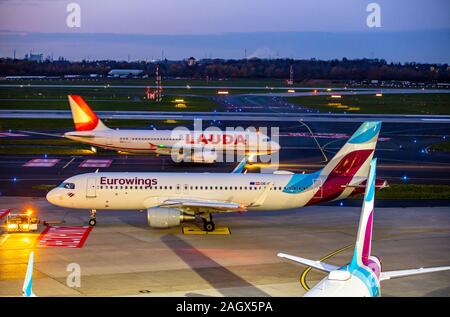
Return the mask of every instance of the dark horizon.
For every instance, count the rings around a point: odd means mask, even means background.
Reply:
[[[44,58],[53,54],[54,60],[61,56],[71,61],[92,60],[120,60],[127,61],[168,59],[173,60],[181,60],[192,56],[199,60],[206,58],[239,59],[256,57],[264,59],[273,59],[280,58],[329,60],[346,58],[351,59],[373,58],[384,59],[389,63],[408,62],[444,64],[450,64],[450,28],[443,29],[402,31],[390,31],[326,32],[319,31],[299,32],[255,32],[251,33],[233,32],[218,34],[176,35],[123,34],[109,33],[76,33],[0,32],[0,57],[13,57],[15,50],[16,58],[21,58],[30,52],[44,54]]]

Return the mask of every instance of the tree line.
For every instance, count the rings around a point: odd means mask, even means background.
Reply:
[[[291,65],[294,72],[294,81],[300,81],[314,79],[341,80],[392,80],[415,81],[436,81],[445,82],[449,81],[450,68],[447,64],[413,63],[389,63],[382,59],[351,59],[319,60],[314,59],[306,60],[282,59],[243,59],[239,60],[205,59],[190,64],[186,61],[175,61],[165,60],[156,62],[138,61],[131,62],[106,60],[100,61],[81,61],[77,62],[64,60],[53,61],[47,60],[42,62],[5,58],[0,58],[0,76],[51,76],[80,75],[87,76],[91,74],[106,76],[111,69],[142,69],[150,78],[154,76],[157,63],[162,77],[178,77],[203,79],[207,77],[211,79],[228,78],[263,78],[285,79],[289,78]]]

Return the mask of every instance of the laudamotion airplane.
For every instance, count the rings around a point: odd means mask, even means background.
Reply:
[[[185,161],[199,163],[215,163],[220,152],[234,151],[249,155],[264,155],[279,151],[280,147],[278,143],[271,140],[268,136],[261,133],[250,131],[200,131],[196,132],[187,130],[183,131],[163,130],[116,130],[108,128],[98,117],[81,96],[69,94],[68,98],[76,131],[64,133],[64,137],[76,141],[89,144],[93,147],[99,147],[124,153],[154,153],[164,155],[171,155],[175,152],[177,161]]]
[[[450,270],[450,266],[401,270],[395,271],[382,271],[381,262],[379,258],[371,254],[372,227],[373,225],[376,167],[376,158],[371,163],[371,164],[358,230],[356,243],[352,260],[348,265],[340,267],[279,252],[278,256],[328,273],[330,274],[323,279],[309,291],[304,295],[314,297],[375,297],[380,296],[380,282],[384,280],[426,273],[448,270]]]
[[[68,208],[91,209],[90,225],[96,225],[96,210],[147,210],[148,223],[151,227],[166,228],[179,225],[183,221],[194,220],[198,216],[203,219],[203,226],[206,231],[211,231],[215,228],[212,218],[212,213],[243,212],[254,210],[277,210],[301,207],[344,198],[363,193],[371,160],[373,156],[382,122],[365,122],[361,126],[324,168],[311,174],[296,174],[285,171],[277,171],[272,174],[250,173],[128,173],[124,172],[108,173],[88,173],[70,177],[47,194],[47,200],[52,204]],[[380,180],[377,184],[378,189],[386,186],[386,182]]]

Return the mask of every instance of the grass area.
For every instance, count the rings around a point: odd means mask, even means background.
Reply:
[[[58,129],[70,131],[74,130],[74,124],[72,119],[53,119],[49,120],[37,119],[8,119],[0,118],[0,131],[15,130],[54,130]],[[149,125],[153,125],[158,129],[166,129],[164,128],[172,129],[178,126],[184,126],[192,124],[192,121],[180,120],[171,121],[155,120],[130,120],[126,119],[122,120],[102,120],[109,128],[118,128],[149,129]]]
[[[4,80],[0,81],[0,84],[5,85],[103,85],[122,85],[139,86],[154,85],[155,80],[154,78],[142,79],[125,79],[101,78],[99,79],[57,79],[51,80],[45,79],[37,80],[39,79],[31,80]],[[286,81],[281,79],[235,79],[213,80],[207,81],[203,79],[163,79],[163,86],[184,86],[188,85],[193,86],[227,86],[246,87],[244,86],[261,87],[270,86],[275,87],[286,86]]]
[[[450,114],[450,94],[388,94],[378,98],[374,95],[344,95],[339,99],[332,98],[329,96],[290,97],[286,99],[292,103],[297,104],[323,112],[342,113],[388,114]]]
[[[430,148],[430,150],[435,151],[450,152],[450,141],[446,141],[444,142],[432,145]]]
[[[138,96],[135,94],[126,93],[123,95],[118,93],[110,94],[98,94],[88,91],[82,95],[93,109],[95,111],[109,110],[150,111],[209,111],[218,110],[221,108],[209,98],[185,96],[166,96],[160,103],[142,100],[142,96]],[[66,110],[70,110],[67,98],[69,92],[65,91],[55,95],[45,95],[37,96],[30,94],[25,94],[20,96],[10,95],[5,96],[0,94],[0,109],[29,110],[27,109]],[[175,100],[182,100],[183,108],[179,107],[180,102],[175,102]]]
[[[88,146],[80,145],[76,148],[70,147],[31,147],[33,146],[25,147],[18,147],[4,146],[0,145],[0,155],[4,154],[7,155],[15,154],[20,155],[39,155],[41,158],[43,155],[43,153],[50,155],[94,155],[94,153],[90,150]]]
[[[381,190],[376,193],[376,199],[391,199],[396,200],[403,199],[407,200],[428,199],[434,199],[438,200],[443,199],[450,199],[450,185],[429,185],[407,184],[390,184],[390,186]]]

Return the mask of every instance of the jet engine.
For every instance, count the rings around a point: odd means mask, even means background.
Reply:
[[[172,227],[179,226],[181,222],[195,220],[195,216],[183,214],[179,209],[173,208],[166,208],[157,207],[153,208],[149,208],[147,211],[147,218],[149,226],[153,228],[168,228]]]
[[[213,150],[207,149],[206,148],[201,151],[193,151],[192,156],[192,161],[195,163],[209,163],[207,164],[215,163],[217,160],[217,154],[218,153]]]

